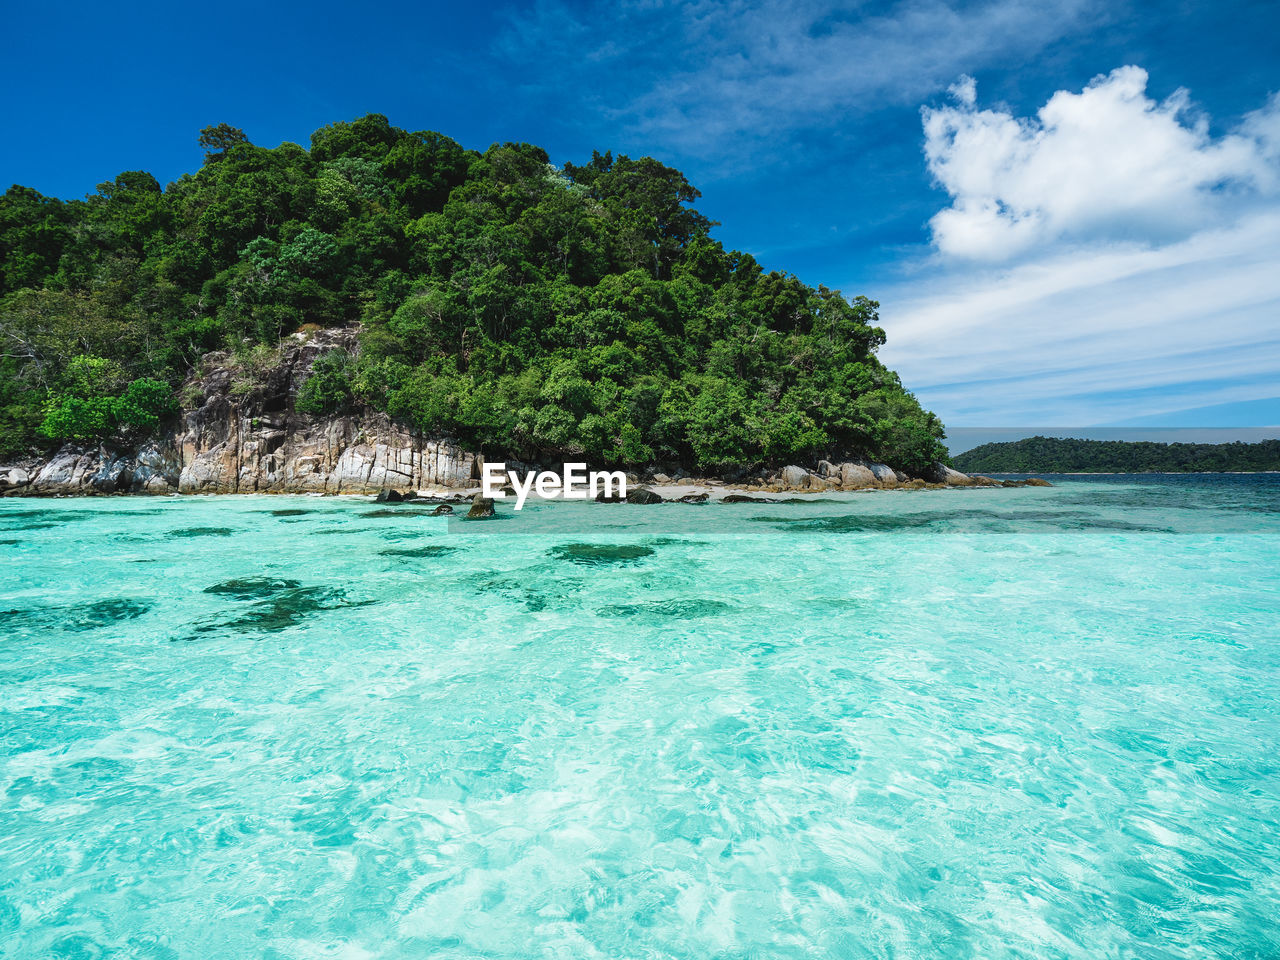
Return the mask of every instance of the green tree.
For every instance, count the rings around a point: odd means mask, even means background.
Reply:
[[[206,150],[205,157],[206,163],[216,162],[224,158],[231,149],[240,144],[249,143],[248,139],[243,131],[224,123],[218,123],[201,129],[198,139],[198,145]]]

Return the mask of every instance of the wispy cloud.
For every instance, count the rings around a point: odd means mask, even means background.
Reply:
[[[559,0],[542,0],[528,13],[513,17],[510,30],[498,40],[500,54],[510,62],[525,65],[527,85],[588,83],[595,106],[633,134],[691,155],[746,154],[784,134],[815,126],[838,129],[843,115],[917,102],[942,90],[958,73],[1035,56],[1047,44],[1097,21],[1104,7],[1095,0],[991,0],[960,6],[933,0],[902,0],[875,14],[864,4],[838,6],[814,0],[738,0],[726,3],[625,2],[579,10]],[[602,88],[602,65],[613,73]]]

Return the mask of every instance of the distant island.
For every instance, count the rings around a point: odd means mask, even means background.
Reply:
[[[1112,441],[1035,436],[1018,441],[983,444],[953,457],[955,468],[967,473],[1167,473],[1280,471],[1280,439],[1249,443],[1166,443],[1143,441]]]

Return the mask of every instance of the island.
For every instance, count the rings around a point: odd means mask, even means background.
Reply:
[[[1191,473],[1280,471],[1280,440],[1274,439],[1259,442],[1201,443],[1099,440],[1036,436],[1016,441],[982,444],[953,457],[956,469],[972,473]]]
[[[145,171],[124,171],[84,199],[62,201],[16,185],[0,198],[0,486],[4,492],[336,492],[471,484],[485,458],[532,465],[578,461],[644,476],[693,477],[789,489],[965,484],[948,463],[943,426],[875,355],[885,340],[875,302],[765,269],[749,254],[725,248],[712,234],[716,224],[691,206],[700,195],[682,173],[654,159],[595,153],[583,164],[552,165],[545,150],[526,143],[501,143],[476,152],[435,131],[408,132],[373,114],[317,129],[308,146],[260,147],[225,123],[201,131],[204,164],[165,187]]]

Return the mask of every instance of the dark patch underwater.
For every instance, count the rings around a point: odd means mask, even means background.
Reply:
[[[707,599],[689,598],[610,605],[597,609],[597,615],[610,618],[635,618],[652,621],[701,619],[707,617],[719,616],[732,611],[735,607],[721,601]]]
[[[644,558],[655,555],[655,551],[652,547],[632,544],[608,544],[571,543],[555,546],[548,551],[548,556],[556,559],[584,565],[631,565]]]
[[[118,598],[85,603],[0,611],[0,626],[81,633],[140,617],[154,606],[153,602],[130,599]]]
[[[459,547],[434,544],[417,547],[397,548],[390,548],[379,551],[379,555],[392,557],[415,558],[427,558],[441,556],[456,551]]]

